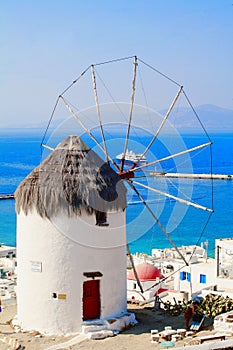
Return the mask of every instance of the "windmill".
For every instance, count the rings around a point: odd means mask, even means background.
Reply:
[[[129,243],[139,238],[154,225],[162,233],[167,241],[178,253],[186,266],[190,264],[177,247],[177,243],[172,234],[179,226],[189,208],[197,212],[205,212],[204,226],[195,229],[195,237],[199,241],[213,212],[213,194],[212,185],[209,186],[209,192],[201,197],[195,196],[196,186],[192,175],[204,160],[208,159],[209,168],[208,172],[211,176],[211,164],[212,142],[188,97],[182,85],[177,82],[136,56],[132,56],[89,65],[58,97],[53,110],[41,144],[42,148],[42,158],[55,149],[56,145],[66,136],[74,133],[83,139],[120,177],[124,181],[129,193],[129,201],[137,201],[142,204],[142,209],[135,219],[127,225],[127,230],[133,227],[138,229],[132,236],[128,235]],[[140,156],[130,164],[126,161],[128,150],[133,148]],[[185,137],[187,131],[202,134],[200,140]],[[134,265],[130,251],[130,244],[126,245],[134,269]],[[166,212],[165,207],[168,202],[171,208]],[[121,158],[119,163],[116,157],[120,152]],[[188,175],[187,181],[182,180]],[[146,164],[141,161],[146,158]],[[160,105],[164,107],[161,111]],[[140,282],[136,276],[139,286]]]

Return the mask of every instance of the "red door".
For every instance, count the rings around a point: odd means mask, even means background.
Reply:
[[[83,284],[83,320],[87,320],[91,319],[100,318],[100,280],[88,280],[90,281],[85,281]]]

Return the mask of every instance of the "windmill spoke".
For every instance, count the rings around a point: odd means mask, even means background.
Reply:
[[[96,79],[95,74],[94,65],[92,65],[92,79],[94,92],[96,105],[97,112],[99,123],[102,139],[104,147],[105,152],[104,152],[106,156],[106,163],[108,163],[108,155],[106,143],[103,129],[101,117],[100,113],[100,109],[99,104],[97,90],[96,83]]]
[[[120,169],[122,173],[124,166],[125,157],[128,145],[130,131],[132,119],[134,102],[135,92],[136,77],[137,67],[137,58],[135,55],[134,60],[134,73],[132,83],[132,91],[131,98],[130,113],[129,118],[128,125],[125,142],[124,147],[123,155],[122,157]]]
[[[129,254],[130,261],[134,272],[134,275],[136,279],[138,285],[142,293],[144,292],[139,278],[136,270],[133,258],[131,253],[130,250],[129,244],[127,243],[126,245],[128,254]]]
[[[134,185],[131,180],[127,180],[127,181],[130,186],[135,192],[139,198],[148,210],[154,219],[157,224],[164,234],[169,241],[180,256],[187,266],[188,266],[188,263],[182,254],[179,250],[174,242],[166,231],[166,230],[162,224],[156,216],[150,207],[146,202]]]
[[[81,120],[78,115],[74,112],[70,106],[65,100],[63,96],[60,96],[64,104],[69,111],[73,116],[79,123],[81,126],[87,133],[90,137],[102,151],[105,155],[106,156],[105,150],[95,137],[91,132],[88,127],[86,127],[84,123]],[[108,157],[111,162],[117,171],[119,171],[120,170],[118,166],[114,160],[108,155]]]
[[[167,160],[172,159],[179,156],[195,151],[199,149],[207,147],[213,144],[211,143],[213,142],[207,142],[209,143],[202,144],[198,146],[188,149],[184,151],[179,152],[168,156],[151,162],[143,165],[141,166],[135,167],[134,169],[132,168],[128,171],[136,171],[140,169],[142,169],[149,166],[154,165],[158,163],[160,163]]]
[[[163,127],[171,112],[181,93],[183,88],[184,87],[180,86],[179,90],[173,101],[168,110],[159,127],[157,131],[153,137],[149,144],[141,155],[139,159],[136,163],[132,165],[132,169],[134,169],[140,161],[145,155],[148,151],[158,136]]]
[[[179,197],[174,196],[165,192],[159,190],[143,184],[139,182],[135,181],[132,182],[137,185],[150,190],[154,192],[162,195],[175,200],[181,203],[185,204],[189,206],[192,206],[196,208],[201,209],[205,211],[213,212],[213,210],[201,205],[195,203],[187,200],[185,200]]]
[[[53,151],[56,149],[54,148],[42,143],[41,146],[52,151]]]
[[[141,175],[135,176],[132,178],[136,179],[141,178],[146,178],[151,177],[152,178],[155,176],[153,175],[147,174],[149,175]]]

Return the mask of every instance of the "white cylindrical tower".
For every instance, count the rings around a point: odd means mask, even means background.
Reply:
[[[122,315],[127,312],[126,281],[126,243],[125,224],[126,190],[120,177],[94,152],[79,138],[75,136],[69,136],[20,184],[15,194],[17,215],[17,256],[18,284],[17,291],[18,319],[23,329],[34,330],[49,334],[67,334],[81,331],[83,320],[106,318]]]

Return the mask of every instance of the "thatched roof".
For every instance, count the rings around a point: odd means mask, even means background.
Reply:
[[[15,192],[16,206],[17,214],[22,210],[27,214],[35,207],[40,216],[50,218],[64,212],[67,216],[80,215],[84,212],[90,215],[98,211],[106,212],[117,210],[124,210],[126,207],[126,189],[118,174],[107,164],[79,138],[76,136],[69,136],[57,146],[55,150],[37,167],[29,174],[19,186]]]

